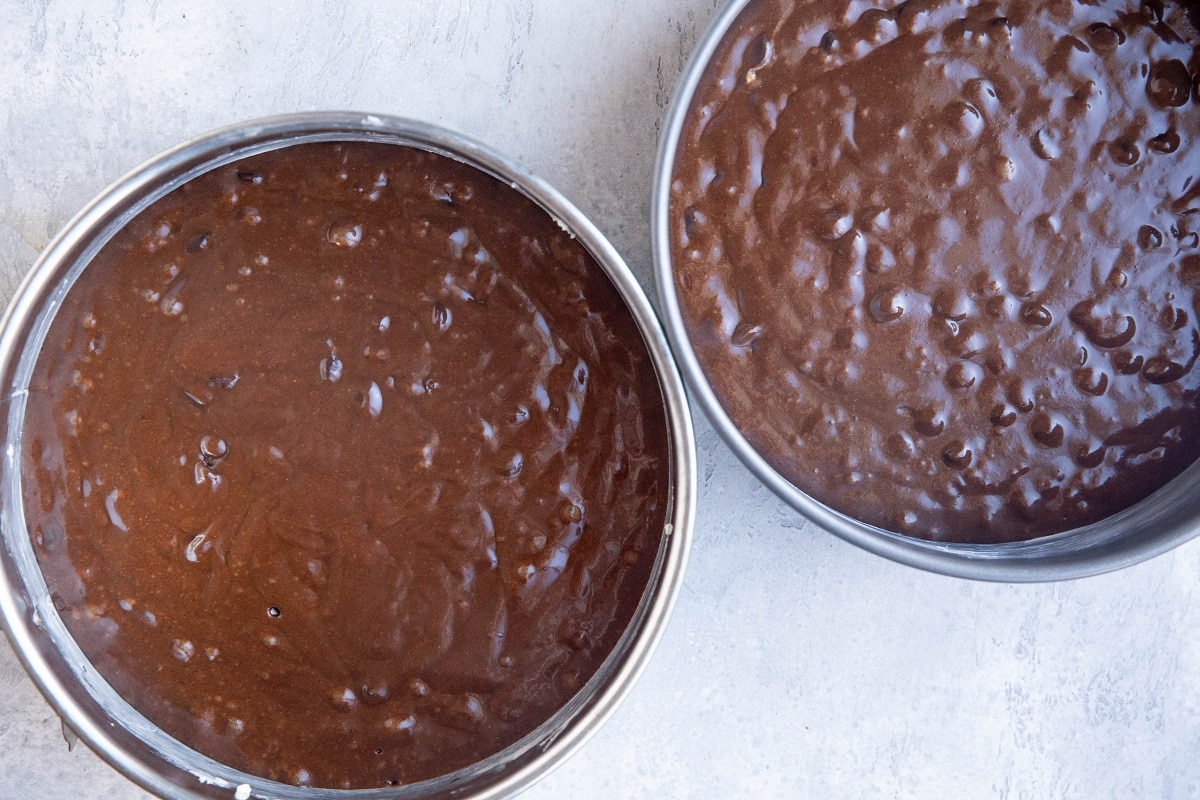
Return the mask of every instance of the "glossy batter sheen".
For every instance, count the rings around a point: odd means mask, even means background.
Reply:
[[[624,630],[647,585],[664,525],[668,489],[665,420],[655,374],[634,322],[602,270],[550,217],[513,189],[463,164],[409,148],[363,143],[304,145],[249,158],[196,179],[149,208],[107,245],[66,297],[37,364],[26,423],[25,510],[56,605],[85,653],[120,693],[154,722],[198,750],[255,774],[295,784],[355,788],[409,783],[464,767],[513,743],[550,717],[592,676]]]
[[[1017,0],[998,2],[814,0],[753,0],[718,48],[694,98],[675,164],[671,196],[673,262],[684,318],[699,359],[727,413],[762,455],[801,490],[849,515],[884,528],[931,539],[982,542],[1028,539],[1092,523],[1153,493],[1200,454],[1200,326],[1200,124],[1196,8],[1173,2]]]

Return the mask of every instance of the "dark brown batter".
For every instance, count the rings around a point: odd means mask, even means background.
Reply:
[[[683,132],[671,189],[672,256],[684,317],[700,362],[725,410],[760,453],[795,485],[833,508],[875,525],[925,538],[979,542],[1026,539],[1082,526],[1132,505],[1179,473],[1200,454],[1200,299],[1200,126],[1196,8],[1174,2],[956,1],[754,0],[743,12],[708,65]]]
[[[601,269],[549,216],[514,190],[472,168],[407,147],[362,143],[304,145],[253,157],[195,179],[144,212],[109,243],[70,291],[38,361],[26,422],[25,499],[42,566],[68,627],[96,667],[135,707],[180,740],[235,767],[285,782],[347,789],[409,783],[469,765],[511,744],[549,718],[591,677],[623,631],[648,583],[665,521],[668,488],[665,420],[656,378],[634,321]]]

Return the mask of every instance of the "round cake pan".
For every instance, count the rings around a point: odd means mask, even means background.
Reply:
[[[0,376],[6,401],[3,416],[2,546],[0,550],[0,619],[26,669],[63,720],[104,759],[147,790],[165,798],[232,798],[393,800],[441,797],[488,799],[512,796],[548,773],[592,736],[629,692],[657,644],[680,587],[690,545],[695,508],[695,450],[686,395],[659,321],[633,274],[600,231],[555,189],[489,148],[441,128],[401,118],[357,113],[329,112],[279,116],[220,129],[166,151],[117,181],[70,221],[46,249],[19,288],[0,327]],[[622,296],[643,337],[659,381],[670,442],[670,499],[654,571],[631,623],[598,672],[563,709],[526,738],[483,762],[440,778],[401,787],[366,790],[307,789],[266,780],[227,767],[177,742],[132,708],[95,671],[71,637],[52,602],[27,531],[21,500],[21,437],[30,375],[48,326],[69,287],[108,238],[151,203],[196,176],[243,157],[296,144],[320,141],[371,141],[414,147],[447,156],[486,172],[529,197],[586,247]]]
[[[671,184],[679,141],[696,91],[719,44],[751,0],[730,0],[720,10],[706,33],[699,40],[679,80],[660,138],[652,193],[652,231],[655,277],[667,334],[688,384],[717,431],[738,457],[765,484],[813,524],[871,552],[910,566],[957,577],[1004,582],[1034,582],[1079,578],[1127,567],[1168,551],[1200,534],[1200,461],[1151,496],[1121,512],[1089,526],[1028,541],[1003,544],[959,544],[921,540],[868,525],[828,507],[797,488],[770,465],[737,428],[715,394],[699,362],[685,326],[675,283],[670,244],[669,211]]]

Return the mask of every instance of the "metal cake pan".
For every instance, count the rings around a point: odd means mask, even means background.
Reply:
[[[678,81],[660,138],[652,191],[652,241],[655,277],[664,325],[680,367],[694,395],[721,437],[757,478],[814,525],[864,549],[903,564],[946,575],[997,582],[1036,582],[1079,578],[1127,567],[1168,551],[1200,534],[1200,462],[1194,463],[1180,475],[1142,502],[1089,526],[1028,541],[1002,544],[960,544],[921,540],[869,525],[824,505],[793,485],[757,452],[727,414],[700,365],[687,331],[675,285],[670,243],[670,191],[678,145],[696,91],[717,48],[737,18],[754,0],[730,0],[718,11],[706,33],[699,40]]]
[[[696,499],[696,456],[687,399],[670,350],[655,313],[632,272],[597,228],[554,188],[488,147],[436,126],[397,117],[347,112],[300,113],[257,120],[212,131],[155,157],[114,183],[71,220],[47,247],[20,286],[0,326],[0,378],[7,403],[1,421],[5,443],[0,518],[0,621],[29,674],[67,725],[108,762],[145,789],[169,800],[254,797],[282,800],[412,800],[437,797],[493,800],[514,795],[551,771],[596,732],[630,690],[658,642],[679,590],[691,542]],[[122,699],[94,669],[69,634],[51,600],[26,528],[21,495],[21,435],[31,373],[47,328],[69,287],[109,237],[155,200],[200,174],[255,153],[316,141],[372,141],[417,148],[445,155],[492,175],[529,197],[583,244],[618,290],[639,328],[657,374],[665,408],[671,457],[669,505],[657,559],[648,587],[626,631],[594,677],[557,714],[524,739],[481,763],[439,778],[406,786],[367,790],[338,790],[296,787],[267,780],[229,768],[171,738]]]

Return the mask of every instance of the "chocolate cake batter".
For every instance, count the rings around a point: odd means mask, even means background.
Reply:
[[[335,788],[381,787],[435,777],[494,754],[542,724],[594,674],[632,617],[653,568],[669,502],[665,416],[653,367],[632,318],[600,267],[547,214],[505,184],[447,158],[391,144],[306,144],[246,159],[189,182],[141,214],[106,246],[67,295],[37,363],[25,426],[25,510],[53,596],[71,632],[102,675],[141,712],[180,740],[232,766],[284,782]]]
[[[796,486],[839,511],[883,528],[937,540],[994,542],[1032,538],[1092,523],[1151,494],[1200,455],[1200,299],[1200,112],[1197,7],[1176,2],[955,1],[753,0],[734,24],[711,61],[693,100],[674,167],[670,215],[676,286],[696,354],[725,410],[754,447]]]

